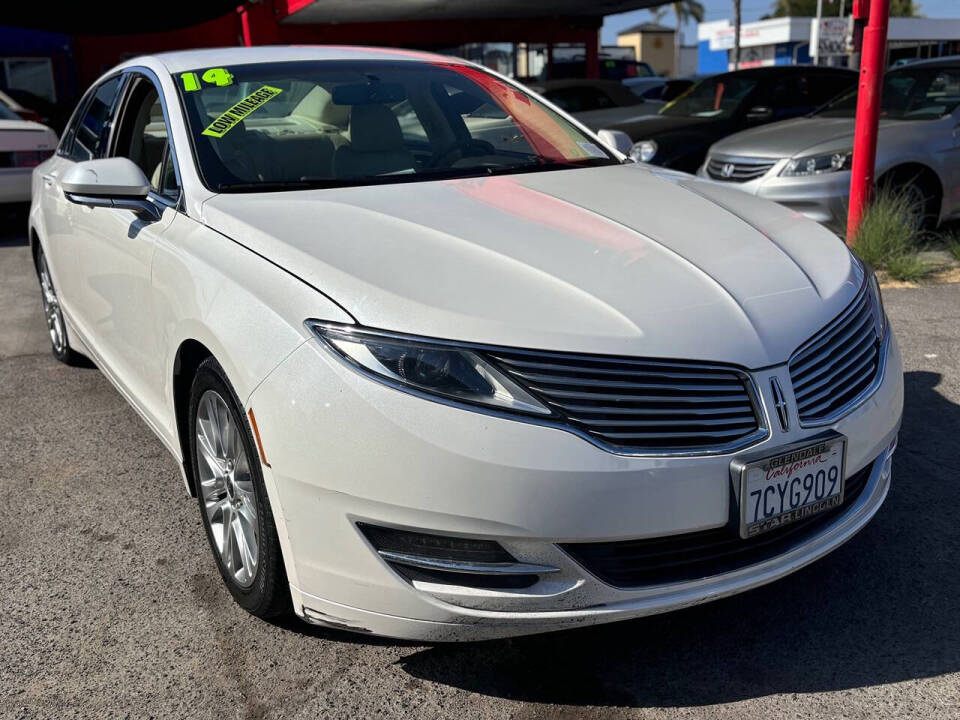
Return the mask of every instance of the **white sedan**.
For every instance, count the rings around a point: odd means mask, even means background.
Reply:
[[[57,144],[57,137],[53,130],[41,124],[23,119],[4,101],[5,95],[0,93],[0,152],[0,203],[25,203],[31,200],[31,174],[34,168],[53,154]]]
[[[195,496],[219,572],[237,603],[259,617],[291,612],[321,626],[426,640],[478,639],[530,633],[650,615],[730,595],[780,578],[831,552],[868,523],[887,496],[903,401],[901,359],[873,275],[829,231],[776,205],[686,176],[629,164],[576,121],[504,77],[455,58],[380,49],[261,47],[180,52],[130,60],[102,77],[82,100],[54,156],[35,170],[30,232],[54,354],[63,361],[91,357],[181,464],[186,489]]]

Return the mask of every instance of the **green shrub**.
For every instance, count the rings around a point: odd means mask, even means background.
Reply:
[[[915,251],[921,237],[915,222],[916,212],[912,202],[905,196],[889,190],[883,190],[878,193],[863,215],[855,240],[854,250],[864,260],[876,268],[888,268],[889,263]]]
[[[960,235],[956,233],[945,236],[944,238],[948,251],[956,260],[960,261]]]
[[[911,282],[920,280],[930,274],[931,270],[930,266],[926,263],[919,259],[916,253],[904,253],[887,260],[885,269],[890,276],[898,280]]]

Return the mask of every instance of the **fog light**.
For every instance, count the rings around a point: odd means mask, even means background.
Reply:
[[[541,574],[559,572],[556,567],[519,562],[495,541],[453,537],[395,529],[357,522],[357,527],[391,568],[410,582],[418,581],[436,584],[492,589],[517,589],[529,587],[537,582]]]

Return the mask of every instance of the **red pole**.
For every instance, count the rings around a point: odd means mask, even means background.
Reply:
[[[853,154],[847,234],[848,245],[853,243],[865,209],[870,200],[874,187],[875,163],[883,80],[886,62],[886,49],[890,0],[869,0],[869,21],[864,30]],[[865,3],[861,0],[857,4],[862,8]]]
[[[253,45],[250,19],[250,15],[246,5],[242,5],[235,8],[240,17],[241,29],[241,37],[243,45],[249,47]]]
[[[599,30],[588,31],[585,46],[585,63],[586,77],[594,79],[599,77]]]

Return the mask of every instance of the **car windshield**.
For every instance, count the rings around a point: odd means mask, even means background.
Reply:
[[[885,76],[881,105],[881,117],[889,119],[918,120],[933,120],[953,112],[960,104],[960,68],[909,68],[890,72]],[[855,89],[834,100],[815,114],[824,117],[855,118],[857,106],[857,90]]]
[[[218,192],[244,192],[376,184],[572,168],[618,163],[617,159],[564,118],[514,86],[478,68],[453,62],[326,61],[255,64],[182,72],[175,77],[187,114],[200,172],[207,187]]]
[[[749,77],[721,76],[705,80],[695,85],[660,110],[661,115],[677,117],[728,118],[736,114],[746,98],[757,85],[757,80]]]

